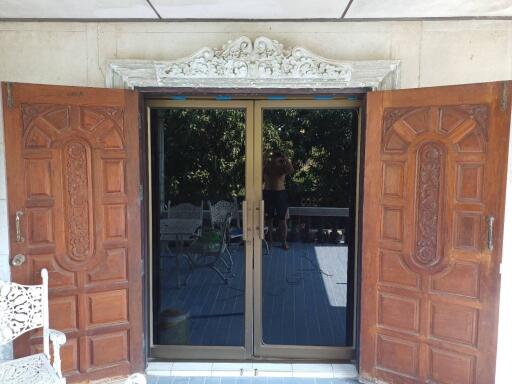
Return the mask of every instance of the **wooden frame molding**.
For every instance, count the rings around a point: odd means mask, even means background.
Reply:
[[[240,88],[258,89],[267,88],[303,89],[366,88],[386,90],[400,88],[400,60],[340,61],[323,58],[302,47],[285,47],[277,41],[261,36],[252,41],[249,37],[243,36],[224,44],[221,48],[204,47],[188,57],[168,61],[134,60],[126,59],[109,61],[106,79],[107,87],[132,89],[136,87]]]

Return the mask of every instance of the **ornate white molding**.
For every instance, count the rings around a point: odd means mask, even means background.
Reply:
[[[228,42],[220,49],[205,47],[189,57],[171,61],[123,60],[116,60],[108,62],[107,86],[118,88],[151,87],[250,88],[345,88],[368,87],[374,89],[391,89],[399,87],[399,61],[376,60],[372,61],[335,61],[318,56],[301,47],[286,48],[277,41],[264,37],[258,37],[252,42],[250,38],[244,36]]]

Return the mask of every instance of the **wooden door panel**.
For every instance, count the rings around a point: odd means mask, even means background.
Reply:
[[[5,130],[10,228],[15,229],[15,211],[22,211],[21,230],[24,239],[18,243],[13,229],[11,233],[11,256],[21,253],[27,256],[26,264],[11,268],[13,281],[27,284],[38,283],[41,268],[49,269],[50,303],[50,326],[67,333],[68,341],[63,349],[63,367],[71,382],[122,374],[141,369],[142,361],[140,226],[139,200],[138,97],[134,92],[117,90],[13,84],[9,92],[13,97],[11,106],[7,101],[7,86],[4,85]],[[17,357],[40,349],[40,335],[36,332],[14,344]]]
[[[365,169],[361,346],[361,376],[396,383],[429,383],[486,384],[494,381],[499,293],[499,270],[503,221],[506,168],[510,118],[510,83],[493,83],[450,87],[369,93],[368,98],[368,113]],[[487,219],[494,215],[494,251],[487,247]]]

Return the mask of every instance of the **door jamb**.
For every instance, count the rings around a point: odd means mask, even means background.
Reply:
[[[360,107],[361,115],[359,119],[360,129],[360,141],[361,145],[359,151],[360,163],[358,196],[359,202],[358,216],[362,217],[364,201],[364,163],[366,120],[366,101],[367,95],[372,89],[367,87],[355,88],[325,89],[311,89],[307,88],[293,89],[272,88],[264,89],[238,88],[197,88],[175,87],[136,87],[135,89],[139,94],[140,165],[141,185],[141,228],[142,232],[141,241],[142,270],[143,324],[143,339],[144,359],[145,367],[152,361],[158,361],[158,359],[150,356],[149,314],[151,310],[149,296],[151,288],[149,277],[149,248],[150,244],[148,235],[149,223],[149,183],[148,138],[146,104],[147,100],[173,97],[208,98],[215,98],[221,96],[242,99],[265,99],[274,95],[299,99],[321,99],[341,97],[360,100]],[[354,322],[354,331],[355,365],[359,370],[360,332],[360,315],[362,255],[361,251],[362,239],[362,220],[359,220],[357,231],[359,232],[357,248],[356,273],[355,277],[357,281],[354,314],[356,318]]]

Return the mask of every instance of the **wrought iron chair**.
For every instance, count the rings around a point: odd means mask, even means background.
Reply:
[[[172,257],[176,259],[177,280],[178,289],[182,284],[180,264],[180,258],[184,258],[183,247],[195,241],[201,234],[203,222],[203,202],[200,206],[196,206],[189,203],[183,203],[168,208],[167,217],[160,219],[160,234],[161,254],[162,258],[170,258]],[[171,242],[175,245],[173,248],[169,246]]]
[[[208,200],[208,204],[211,218],[211,223],[213,228],[220,227],[227,214],[230,213],[232,218],[236,218],[236,222],[240,224],[239,217],[237,200],[235,196],[233,203],[225,200],[221,200],[213,204]],[[243,236],[243,230],[239,227],[229,228],[229,241],[230,243],[235,240],[241,240]],[[267,240],[263,239],[263,241],[267,254],[271,253]],[[229,256],[229,260],[232,267],[233,263],[232,255],[229,249],[229,243],[228,245],[227,252]],[[266,235],[268,232],[268,228],[266,225],[264,229]],[[245,226],[245,223],[241,224]]]
[[[232,277],[229,264],[223,257],[224,253],[227,253],[227,249],[229,240],[229,231],[231,220],[231,213],[228,213],[225,218],[220,231],[213,229],[210,232],[204,231],[202,235],[197,238],[197,240],[184,250],[191,268],[188,278],[193,271],[200,268],[209,268],[216,272],[219,277],[227,284],[230,276]],[[219,267],[224,265],[226,272],[221,271]]]
[[[60,347],[67,341],[64,333],[49,328],[48,287],[48,273],[46,269],[41,269],[42,285],[21,285],[16,283],[0,281],[0,344],[8,343],[28,331],[42,327],[43,343],[43,353],[36,354],[0,363],[0,384],[18,384],[22,383],[41,384],[50,384],[54,383],[65,384],[66,380],[62,374],[61,368]],[[53,347],[53,364],[49,364],[51,360],[50,351],[50,340]]]

